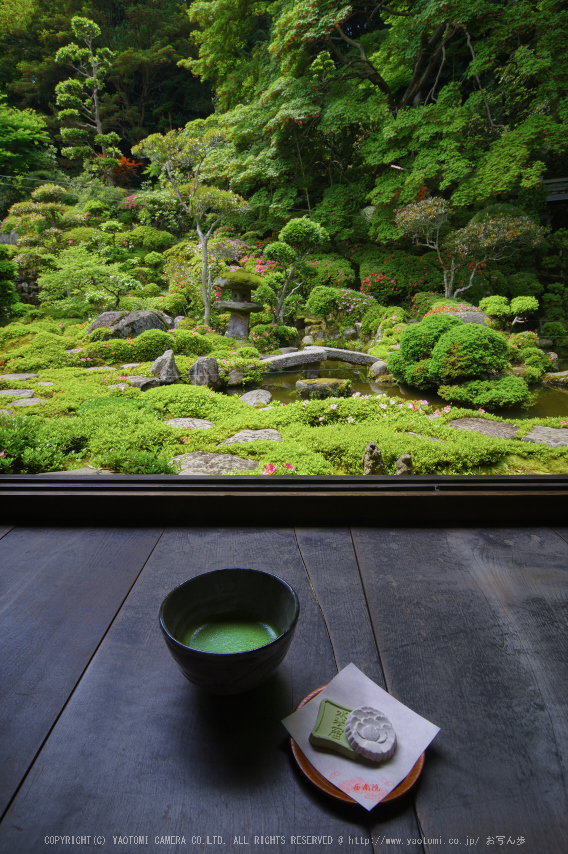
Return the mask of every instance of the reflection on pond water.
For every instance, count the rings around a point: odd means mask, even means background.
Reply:
[[[446,406],[447,402],[431,391],[425,392],[402,385],[382,385],[376,381],[369,382],[367,376],[367,368],[350,366],[340,362],[327,361],[322,363],[319,373],[319,377],[332,377],[352,380],[352,393],[359,392],[363,394],[379,394],[386,393],[391,397],[406,400],[423,399],[438,407]],[[509,419],[519,419],[568,415],[568,391],[544,386],[539,386],[535,393],[536,403],[528,409],[512,408],[498,410],[493,413]],[[271,392],[274,399],[283,403],[291,403],[301,399],[296,390],[296,382],[307,377],[313,377],[315,372],[307,370],[299,371],[294,370],[270,373],[259,386]],[[560,360],[558,370],[568,370],[568,360]],[[243,388],[228,390],[229,394],[242,395]]]

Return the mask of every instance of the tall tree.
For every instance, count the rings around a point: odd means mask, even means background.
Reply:
[[[154,168],[154,174],[161,175],[170,186],[181,207],[194,223],[200,242],[202,258],[201,293],[204,310],[204,323],[209,323],[213,294],[213,272],[215,264],[211,264],[209,244],[223,220],[229,216],[243,210],[246,206],[244,199],[234,193],[204,184],[202,175],[204,164],[213,153],[221,151],[226,144],[224,136],[215,130],[207,130],[195,123],[191,128],[170,132],[163,136],[158,134],[152,135],[133,148],[133,154],[150,159]]]
[[[56,61],[73,69],[76,75],[56,85],[56,103],[59,108],[58,118],[62,123],[61,134],[63,141],[69,145],[61,153],[71,159],[94,157],[96,165],[107,178],[109,185],[113,184],[112,170],[117,164],[118,144],[121,140],[115,132],[104,133],[100,105],[100,95],[113,58],[112,52],[107,48],[95,48],[94,42],[100,35],[100,28],[90,19],[74,16],[71,22],[75,36],[84,46],[72,43],[60,49],[56,55]]]

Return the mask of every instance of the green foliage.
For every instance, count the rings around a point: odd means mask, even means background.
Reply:
[[[137,359],[143,362],[153,361],[163,354],[166,350],[175,348],[175,339],[168,333],[160,330],[152,329],[144,332],[135,338],[132,344],[133,350]]]
[[[173,345],[174,353],[190,356],[191,355],[206,355],[211,352],[212,345],[206,337],[182,328],[172,330],[171,336],[173,339]]]
[[[476,408],[492,409],[518,406],[522,407],[530,403],[531,397],[527,384],[522,378],[511,376],[506,376],[494,381],[475,380],[461,385],[443,385],[438,390],[438,394],[443,398],[459,404],[470,405]]]
[[[400,355],[407,362],[417,362],[430,356],[434,347],[443,334],[454,328],[460,328],[464,326],[463,322],[452,316],[442,314],[429,316],[417,324],[407,326],[401,338],[400,348]]]
[[[104,341],[108,340],[111,336],[111,332],[109,328],[101,326],[102,327],[98,327],[91,332],[88,337],[89,341],[93,342]]]
[[[258,324],[253,327],[249,336],[251,341],[260,352],[264,353],[267,351],[279,348],[281,346],[291,346],[297,337],[297,328],[278,323],[272,323],[268,324]]]
[[[502,370],[508,363],[509,350],[506,339],[494,331],[476,324],[464,324],[460,321],[458,326],[454,326],[440,337],[432,351],[431,376],[443,384],[451,380],[455,380],[478,376],[482,373]]]
[[[80,356],[86,358],[88,357],[92,366],[131,362],[140,358],[133,344],[123,339],[112,339],[108,341],[103,339],[85,345]]]
[[[174,240],[173,235],[167,231],[163,231],[148,225],[140,225],[128,232],[128,239],[133,245],[144,249],[148,253],[160,253],[171,247]]]
[[[384,317],[386,317],[389,311],[389,309],[383,305],[375,304],[368,308],[362,315],[362,333],[367,336],[375,335]]]
[[[558,321],[553,321],[542,324],[542,335],[552,339],[555,346],[565,346],[567,339],[567,331],[563,324]]]
[[[543,286],[534,274],[529,272],[517,272],[507,277],[506,284],[508,292],[512,298],[520,296],[530,296],[537,297],[543,292]]]
[[[13,279],[17,271],[17,266],[11,259],[11,253],[7,246],[0,244],[0,316],[5,315],[9,315],[13,305],[18,299]]]
[[[325,254],[316,253],[311,255],[306,265],[311,271],[309,274],[309,283],[312,287],[330,285],[336,287],[341,287],[350,288],[354,285],[355,279],[355,273],[349,261],[341,256],[333,253]]]
[[[0,93],[0,171],[6,175],[26,174],[36,168],[47,165],[49,137],[45,119],[40,115],[31,109],[21,110],[10,107],[6,104],[6,95]]]
[[[306,304],[306,311],[317,316],[330,317],[336,321],[347,320],[351,323],[361,320],[364,312],[375,305],[375,300],[371,297],[346,288],[317,286],[311,292]]]

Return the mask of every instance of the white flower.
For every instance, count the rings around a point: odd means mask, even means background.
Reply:
[[[354,422],[354,418],[352,416],[348,416],[347,421],[348,423],[352,423]]]
[[[335,409],[337,408],[337,404],[331,404],[330,407],[330,409]]]

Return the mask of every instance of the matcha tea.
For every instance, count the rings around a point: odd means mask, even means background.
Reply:
[[[185,633],[182,641],[184,645],[193,649],[207,652],[228,654],[256,649],[265,645],[277,638],[279,634],[273,627],[268,624],[238,615],[226,615],[206,622],[194,625]]]

